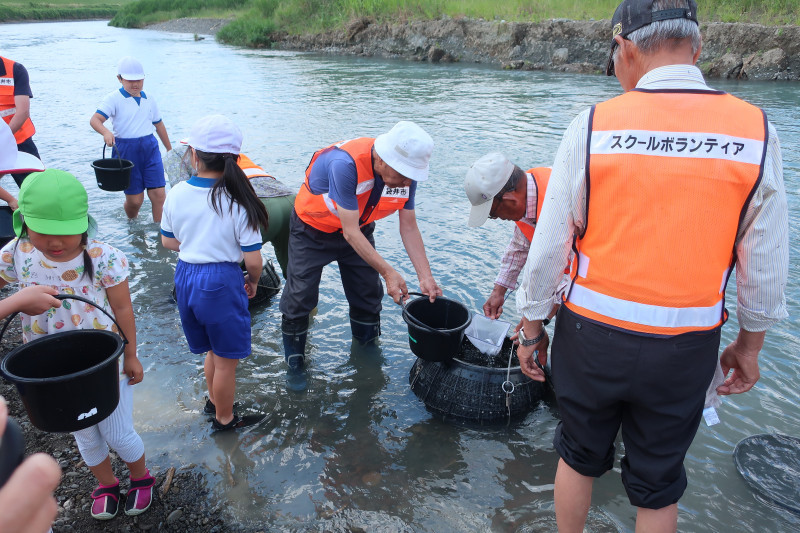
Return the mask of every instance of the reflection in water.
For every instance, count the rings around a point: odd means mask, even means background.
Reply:
[[[97,189],[89,163],[98,158],[102,142],[87,124],[101,97],[111,89],[118,57],[137,54],[148,69],[145,90],[155,95],[174,144],[186,135],[191,124],[210,109],[230,116],[244,131],[244,151],[287,185],[298,189],[312,152],[333,140],[381,133],[403,118],[416,121],[436,140],[429,178],[417,194],[417,217],[434,275],[447,296],[478,312],[490,289],[512,226],[491,220],[479,229],[466,229],[468,205],[461,185],[470,162],[496,149],[527,168],[550,164],[566,126],[582,108],[620,93],[617,81],[606,77],[537,72],[507,71],[467,64],[438,65],[231,48],[187,35],[111,28],[101,21],[48,24],[4,24],[0,44],[3,54],[25,64],[31,75],[36,142],[47,165],[74,173],[88,188],[91,213],[99,220],[101,239],[125,251],[131,263],[131,292],[137,319],[138,353],[147,373],[135,390],[135,421],[156,470],[193,464],[206,478],[215,498],[242,520],[277,530],[345,530],[359,524],[369,531],[553,531],[552,485],[557,459],[551,443],[557,419],[553,406],[542,405],[516,424],[499,428],[463,428],[436,420],[409,389],[408,377],[413,361],[399,307],[386,298],[382,318],[382,334],[377,351],[351,347],[348,310],[335,264],[323,272],[318,313],[309,336],[309,390],[301,395],[285,390],[277,298],[252,311],[253,352],[237,369],[237,399],[245,412],[267,414],[265,421],[237,434],[211,435],[202,409],[205,390],[201,358],[188,352],[171,294],[176,257],[158,245],[158,227],[146,216],[128,223],[118,194]],[[800,421],[795,391],[800,371],[794,357],[800,350],[796,317],[771,330],[765,345],[761,380],[750,394],[724,400],[720,426],[702,427],[685,461],[690,485],[681,503],[679,531],[799,531],[800,519],[756,500],[732,465],[731,452],[741,438],[766,431],[795,434]],[[711,84],[764,107],[781,136],[792,234],[800,233],[800,88],[797,84],[716,82]],[[634,520],[616,471],[596,481],[593,512],[619,523],[597,531],[630,530]],[[401,245],[395,217],[380,221],[375,232],[379,249],[415,289],[416,274]],[[800,241],[794,240],[788,294],[790,316],[799,317],[800,267],[795,260]],[[197,72],[220,72],[224,83],[199,83]],[[738,329],[733,318],[722,333],[725,346]],[[520,318],[512,304],[503,319],[514,323]],[[16,193],[12,180],[6,177],[1,185]]]

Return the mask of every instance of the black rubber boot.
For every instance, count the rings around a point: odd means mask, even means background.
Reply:
[[[290,390],[299,391],[305,390],[307,386],[307,378],[305,370],[305,357],[304,355],[308,329],[309,318],[305,317],[289,320],[284,316],[282,319],[282,332],[284,348],[284,358],[288,365],[287,376],[287,385]]]
[[[377,339],[381,335],[380,326],[380,315],[376,313],[368,313],[350,308],[350,317],[351,331],[354,338],[363,345],[371,343]]]

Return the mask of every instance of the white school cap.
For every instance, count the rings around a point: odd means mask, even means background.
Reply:
[[[229,119],[223,115],[208,115],[195,122],[188,137],[187,144],[196,150],[208,153],[229,153],[239,155],[243,137],[241,130]]]
[[[380,135],[375,139],[374,148],[379,157],[394,170],[403,176],[418,182],[428,179],[429,162],[434,146],[433,138],[420,127],[411,121],[399,121],[389,132]]]
[[[118,75],[123,79],[130,81],[143,80],[145,76],[142,64],[136,59],[130,56],[126,56],[121,59],[118,64]]]
[[[481,226],[487,219],[491,210],[493,198],[500,192],[510,177],[515,167],[501,152],[492,152],[475,161],[467,172],[464,187],[467,196],[472,206],[467,226],[474,227]]]
[[[0,174],[13,173],[19,173],[43,171],[45,167],[39,159],[32,155],[24,152],[18,151],[17,143],[9,126],[4,121],[0,121]]]

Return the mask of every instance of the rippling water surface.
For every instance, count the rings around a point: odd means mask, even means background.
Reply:
[[[136,391],[135,419],[152,464],[159,469],[189,464],[206,474],[215,497],[228,503],[240,520],[260,522],[278,528],[316,528],[338,510],[384,526],[385,530],[444,531],[555,531],[552,486],[557,458],[550,442],[557,420],[554,408],[546,403],[514,426],[489,429],[462,428],[434,419],[409,389],[408,374],[413,361],[399,308],[385,298],[380,351],[351,350],[347,308],[335,266],[324,271],[319,308],[309,340],[312,376],[308,392],[297,396],[284,388],[277,300],[253,313],[253,355],[240,366],[237,395],[245,407],[266,412],[266,420],[246,433],[213,437],[201,412],[204,389],[202,361],[188,351],[170,295],[175,256],[158,245],[157,226],[146,216],[130,224],[123,215],[121,194],[98,190],[89,163],[101,157],[102,139],[89,127],[89,119],[105,93],[116,88],[117,58],[134,54],[145,63],[145,91],[156,98],[173,143],[186,136],[193,120],[210,113],[227,113],[244,131],[244,151],[287,184],[298,188],[312,151],[340,139],[381,134],[399,119],[414,119],[437,141],[429,180],[419,188],[417,214],[434,274],[447,295],[478,311],[489,292],[512,225],[492,220],[479,229],[466,228],[468,205],[461,186],[468,164],[490,150],[502,150],[523,168],[551,164],[563,130],[580,110],[621,91],[613,78],[538,72],[510,72],[468,64],[439,65],[237,49],[187,35],[111,28],[96,22],[2,25],[0,52],[28,67],[33,91],[32,114],[38,130],[35,140],[47,165],[74,172],[90,191],[90,209],[100,223],[100,238],[122,249],[132,262],[131,287],[138,324],[139,353],[147,373]],[[680,504],[680,531],[800,531],[800,519],[757,500],[737,473],[730,456],[737,441],[766,431],[798,435],[798,291],[797,239],[793,239],[787,298],[791,317],[769,332],[762,356],[762,378],[753,392],[725,400],[719,426],[701,428],[686,460],[690,486]],[[800,84],[716,82],[712,84],[765,108],[781,136],[792,236],[797,235],[800,152]],[[617,469],[595,483],[591,531],[632,531],[635,514],[625,498]],[[378,224],[377,249],[416,288],[415,274],[400,242],[395,218]],[[723,334],[723,344],[732,341],[737,330],[734,313]],[[520,318],[511,304],[504,317],[512,322]],[[8,177],[1,185],[17,192]]]

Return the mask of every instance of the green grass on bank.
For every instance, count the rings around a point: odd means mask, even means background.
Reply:
[[[0,22],[30,20],[90,19],[95,18],[112,18],[122,6],[134,0],[49,0],[45,2],[13,0],[0,0]]]
[[[533,22],[557,18],[580,20],[610,18],[619,0],[328,0],[138,0],[124,6],[110,24],[126,27],[139,27],[152,22],[182,17],[213,16],[213,13],[224,13],[225,18],[234,17],[234,21],[220,31],[218,37],[221,41],[244,46],[267,46],[277,31],[293,34],[311,33],[345,27],[354,19],[367,16],[376,21],[399,21],[415,19],[433,19],[445,16]],[[800,24],[800,0],[698,0],[701,21],[748,22],[767,24]]]
[[[50,0],[46,2],[15,0],[0,0],[0,20],[82,18],[107,16],[117,11],[110,24],[122,27],[141,27],[150,23],[184,17],[236,18],[217,35],[221,41],[248,46],[268,46],[276,32],[295,34],[310,33],[346,27],[354,18],[367,17],[380,22],[439,18],[443,16],[534,22],[556,18],[579,20],[596,19],[609,19],[619,0]],[[789,24],[800,25],[800,0],[698,0],[700,21],[747,22],[775,25]]]

